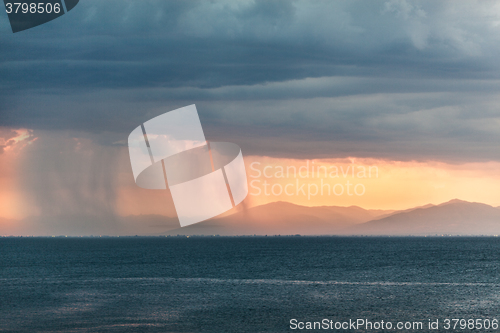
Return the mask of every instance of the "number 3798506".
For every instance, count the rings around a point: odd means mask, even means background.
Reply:
[[[6,11],[8,14],[13,13],[25,13],[23,14],[29,13],[33,14],[38,13],[38,14],[49,13],[47,14],[54,13],[60,13],[61,9],[60,3],[54,3],[56,4],[48,3],[6,3]]]

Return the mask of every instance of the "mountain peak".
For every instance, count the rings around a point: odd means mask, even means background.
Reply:
[[[350,228],[350,234],[391,235],[496,235],[500,234],[500,212],[498,209],[483,203],[469,202],[457,199],[453,199],[440,205],[400,212],[381,219],[370,221]]]
[[[444,206],[450,204],[470,204],[471,202],[466,201],[455,198],[455,199],[450,200],[450,201],[439,204],[438,206]]]

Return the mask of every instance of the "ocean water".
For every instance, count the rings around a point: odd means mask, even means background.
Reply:
[[[297,237],[148,237],[123,238],[0,238],[0,331],[15,332],[292,332],[309,330],[291,329],[290,319],[299,322],[312,322],[326,319],[341,322],[362,318],[374,322],[422,322],[426,333],[429,320],[439,320],[439,331],[443,331],[445,318],[467,319],[500,319],[500,238],[447,238]],[[399,331],[361,328],[341,331],[358,332]],[[482,332],[499,331],[492,328],[476,330]]]

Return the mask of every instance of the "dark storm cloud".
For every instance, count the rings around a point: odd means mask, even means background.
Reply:
[[[500,10],[495,2],[375,1],[371,2],[291,1],[87,1],[58,20],[18,34],[12,34],[5,22],[0,22],[0,125],[56,130],[68,129],[95,133],[102,144],[124,144],[127,133],[141,122],[173,108],[196,103],[208,138],[237,142],[251,154],[302,157],[363,156],[405,159],[483,160],[496,159],[500,113],[496,107],[499,84]]]
[[[485,26],[471,19],[472,27],[456,28],[452,19],[447,20],[448,32],[435,21],[446,19],[446,10],[431,2],[423,3],[429,12],[402,1],[394,2],[320,2],[260,1],[227,2],[175,1],[116,1],[86,1],[75,11],[61,19],[20,34],[9,34],[5,27],[2,36],[2,46],[0,74],[2,86],[14,89],[49,88],[67,88],[180,87],[184,86],[217,87],[228,85],[250,85],[259,83],[335,75],[366,76],[393,76],[479,78],[498,77],[498,67],[490,55],[482,53],[485,45],[491,49],[487,43],[476,38],[486,33],[493,34]]]
[[[66,88],[177,87],[185,86],[216,87],[227,85],[245,85],[310,77],[341,75],[364,76],[471,77],[498,76],[497,68],[492,69],[493,64],[475,58],[481,46],[474,38],[484,30],[453,30],[446,34],[437,26],[430,32],[434,18],[400,1],[390,6],[383,2],[299,2],[285,1],[197,2],[121,1],[84,1],[78,9],[66,17],[21,34],[10,34],[3,28],[0,75],[1,84],[15,90],[34,88]],[[439,10],[435,4],[426,3],[430,10]]]

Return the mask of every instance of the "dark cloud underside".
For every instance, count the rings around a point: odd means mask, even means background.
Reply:
[[[496,2],[424,1],[419,2],[395,1],[240,1],[101,1],[87,0],[59,19],[22,33],[12,34],[5,17],[0,22],[0,125],[55,130],[75,130],[94,133],[102,145],[122,141],[137,124],[169,109],[196,103],[208,138],[237,142],[253,154],[299,157],[366,156],[398,159],[499,160],[500,113],[498,109],[500,8]]]

